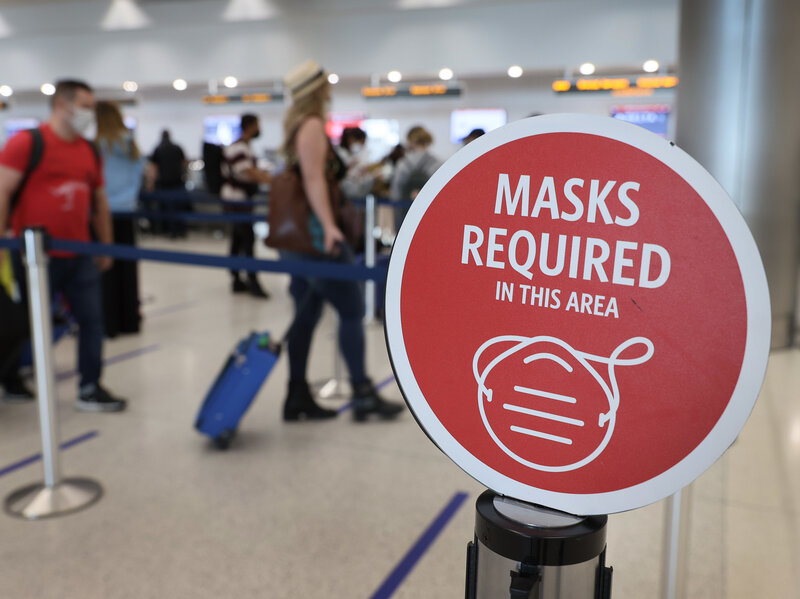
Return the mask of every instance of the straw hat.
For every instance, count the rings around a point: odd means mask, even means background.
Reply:
[[[298,99],[307,95],[317,89],[327,81],[327,74],[321,66],[314,60],[308,60],[295,67],[285,76],[284,81],[285,86],[291,93],[293,99]]]

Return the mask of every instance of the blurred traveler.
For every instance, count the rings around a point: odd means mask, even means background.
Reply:
[[[84,137],[95,124],[95,102],[92,90],[85,82],[67,80],[58,82],[51,100],[52,111],[48,122],[38,128],[38,133],[20,134],[10,139],[0,155],[0,231],[6,231],[9,221],[14,234],[18,235],[28,226],[42,226],[55,238],[89,242],[93,233],[99,242],[113,243],[112,225],[100,161],[95,149]],[[78,368],[80,373],[79,396],[76,406],[81,411],[122,411],[127,403],[111,395],[99,382],[102,366],[103,322],[100,272],[109,270],[113,262],[108,256],[95,258],[63,252],[51,252],[49,274],[51,291],[64,293],[79,327]],[[14,209],[10,211],[12,195],[19,189],[33,153],[34,141],[40,134],[43,147],[41,159],[24,184]],[[17,259],[17,282],[21,283],[21,264]]]
[[[160,190],[185,189],[185,175],[187,163],[184,152],[180,146],[172,142],[169,130],[162,130],[161,141],[151,154],[149,160],[157,169],[155,188]]]
[[[341,191],[348,200],[362,199],[372,191],[376,180],[376,171],[381,165],[370,165],[365,154],[367,136],[365,131],[357,127],[347,127],[343,131],[340,144],[337,149],[340,157],[346,166],[346,175],[340,182]]]
[[[116,104],[109,102],[98,102],[96,107],[97,125],[97,135],[96,142],[103,158],[104,176],[109,206],[112,213],[114,239],[117,244],[136,245],[135,213],[141,186],[145,161],[141,156],[132,132],[125,126],[122,114]],[[138,263],[133,261],[116,261],[110,269],[103,274],[103,308],[106,336],[113,338],[119,334],[138,333],[140,328],[138,281]]]
[[[381,169],[381,175],[375,188],[376,195],[386,197],[390,197],[390,185],[397,165],[405,154],[405,148],[402,144],[398,144],[380,161]]]
[[[475,128],[468,133],[461,141],[464,146],[477,139],[485,134],[485,130],[481,128]]]
[[[221,187],[220,196],[225,203],[225,211],[236,213],[252,213],[252,207],[248,205],[236,205],[251,201],[260,183],[268,184],[271,180],[270,174],[257,168],[256,161],[251,148],[251,141],[260,136],[260,126],[258,117],[253,114],[244,114],[241,118],[241,138],[223,149],[223,159],[222,166],[223,182]],[[255,237],[252,223],[234,223],[232,228],[230,256],[254,257]],[[232,292],[237,293],[246,291],[255,297],[268,298],[268,294],[261,286],[254,272],[247,273],[246,278],[242,278],[240,271],[232,270]]]
[[[409,209],[407,202],[413,201],[423,186],[441,165],[441,161],[432,154],[429,149],[433,142],[433,136],[422,126],[415,126],[410,129],[407,135],[406,153],[397,164],[393,177],[390,190],[391,200],[407,203],[396,208],[395,217],[395,227],[399,229]]]
[[[149,163],[155,175],[154,187],[155,191],[184,191],[186,170],[188,164],[184,152],[180,146],[172,142],[169,130],[163,129],[161,137],[161,141],[148,158]],[[186,230],[186,224],[169,216],[175,213],[190,207],[187,203],[178,201],[173,197],[161,203],[155,203],[147,207],[148,211],[162,211],[167,217],[164,222],[155,222],[153,228],[154,232],[167,231],[171,237],[185,236]]]
[[[320,255],[281,251],[282,258],[327,263],[353,263],[353,252],[346,242],[338,221],[338,201],[330,191],[329,185],[345,176],[345,166],[334,150],[325,132],[325,111],[330,98],[330,87],[326,73],[316,62],[309,60],[294,68],[285,78],[285,86],[292,94],[292,102],[284,121],[284,149],[287,159],[287,168],[298,169],[312,212],[308,225]],[[284,407],[283,416],[285,420],[332,418],[337,415],[335,411],[322,408],[313,399],[306,377],[307,364],[313,332],[320,318],[324,302],[332,304],[339,316],[339,345],[348,368],[353,389],[353,419],[364,422],[371,414],[384,418],[395,418],[403,409],[402,405],[387,401],[380,397],[365,371],[364,304],[360,285],[351,281],[292,276],[289,289],[295,304],[295,326],[288,340],[288,348],[290,375],[288,394]]]

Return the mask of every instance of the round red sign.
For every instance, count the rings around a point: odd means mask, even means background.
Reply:
[[[516,122],[483,136],[454,155],[425,186],[413,204],[395,243],[389,267],[386,310],[387,341],[399,384],[418,421],[437,445],[470,475],[501,494],[579,514],[611,513],[641,506],[675,493],[709,467],[735,439],[752,409],[765,373],[770,333],[769,297],[763,268],[750,232],[727,194],[701,166],[674,145],[638,127],[609,118],[580,115],[550,115]]]

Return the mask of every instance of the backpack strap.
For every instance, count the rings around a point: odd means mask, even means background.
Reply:
[[[25,186],[30,176],[40,162],[42,157],[44,146],[43,136],[40,129],[34,128],[26,131],[31,135],[32,139],[31,151],[29,156],[28,163],[16,191],[12,194],[10,205],[9,214],[13,213],[15,208],[18,203]]]

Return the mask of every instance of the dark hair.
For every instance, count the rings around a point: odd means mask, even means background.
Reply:
[[[394,165],[401,159],[405,156],[405,147],[401,144],[397,144],[388,155],[384,158],[383,163],[390,162]]]
[[[242,133],[249,127],[254,124],[258,123],[258,116],[254,114],[250,113],[242,114],[240,125]]]
[[[367,137],[365,131],[358,127],[346,127],[342,132],[340,143],[340,146],[348,150],[353,142],[365,142]]]
[[[85,92],[93,93],[93,89],[88,84],[83,81],[66,79],[57,81],[55,85],[55,91],[51,98],[51,106],[53,106],[57,98],[63,98],[69,101],[73,100],[78,90],[87,91]]]

